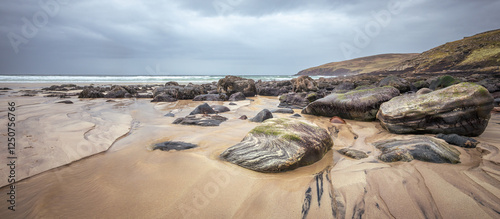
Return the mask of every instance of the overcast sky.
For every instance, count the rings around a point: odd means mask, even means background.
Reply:
[[[150,75],[154,74],[171,75],[188,74],[199,75],[214,74],[259,75],[294,74],[303,69],[335,61],[386,53],[419,53],[445,43],[486,31],[500,28],[500,0],[401,0],[397,1],[381,0],[190,0],[177,1],[169,0],[140,1],[136,0],[85,0],[81,1],[65,0],[2,0],[0,7],[0,74],[63,74]]]

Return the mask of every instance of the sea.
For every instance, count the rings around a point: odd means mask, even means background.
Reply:
[[[201,84],[215,82],[225,77],[227,75],[177,75],[155,76],[146,76],[142,75],[130,76],[74,76],[52,75],[0,75],[0,83],[51,83],[58,84],[81,83],[118,83],[125,84],[129,82],[131,83],[165,83],[171,81],[173,81],[184,84],[190,83],[197,84]],[[265,81],[275,81],[290,80],[299,76],[285,75],[235,75],[244,78],[252,79],[256,81],[260,80]],[[335,77],[333,76],[312,76],[313,79],[317,79],[321,77]]]

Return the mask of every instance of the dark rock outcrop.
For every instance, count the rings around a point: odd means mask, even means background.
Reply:
[[[216,114],[212,107],[211,107],[206,103],[205,103],[196,107],[190,114],[190,115],[201,114]]]
[[[425,133],[437,134],[441,133],[446,134],[457,134],[467,136],[477,136],[483,133],[489,121],[493,107],[493,98],[485,88],[479,85],[471,83],[462,83],[422,95],[406,95],[395,98],[381,105],[377,118],[381,121],[382,126],[393,133],[399,134],[416,133],[420,134]]]
[[[238,92],[233,94],[229,97],[229,101],[239,101],[244,100],[246,99],[245,95],[241,92]]]
[[[318,86],[317,84],[311,77],[303,75],[304,76],[298,76],[300,77],[291,80],[291,81],[293,88],[293,92],[300,93],[298,92],[303,92],[318,91]]]
[[[60,101],[56,103],[68,104],[72,104],[74,103],[70,100],[63,100],[65,101]]]
[[[153,100],[150,102],[176,102],[177,100],[178,99],[174,98],[171,96],[167,94],[162,94],[154,96]]]
[[[399,95],[399,91],[393,87],[383,87],[377,88],[351,91],[344,94],[334,93],[328,96],[313,102],[306,107],[301,113],[306,114],[329,117],[338,116],[345,119],[349,119],[365,121],[370,121],[374,120],[381,104]]]
[[[380,87],[389,86],[390,86],[394,87],[400,91],[400,93],[405,93],[411,90],[411,86],[410,85],[405,79],[394,76],[388,76],[380,81],[379,84]]]
[[[257,90],[257,94],[263,96],[277,96],[291,92],[293,90],[291,81],[287,80],[283,81],[268,81],[264,82],[260,81],[256,84]]]
[[[204,90],[203,86],[197,85],[178,86],[174,85],[168,85],[170,86],[157,87],[153,92],[153,96],[155,97],[159,95],[168,95],[178,100],[184,100],[193,99],[197,96],[199,95],[206,94],[205,90]]]
[[[460,81],[451,76],[447,75],[443,76],[442,76],[432,79],[430,79],[430,84],[429,88],[433,90],[445,88],[453,85],[456,84],[460,83]]]
[[[121,86],[113,86],[109,92],[105,94],[104,98],[131,98],[132,96],[132,95],[128,90]]]
[[[271,113],[275,113],[288,114],[293,114],[294,112],[294,110],[290,108],[283,108],[279,109],[275,109],[271,110]]]
[[[193,144],[184,142],[172,141],[166,141],[168,142],[164,142],[156,144],[155,145],[153,148],[153,150],[160,150],[165,151],[176,150],[178,151],[190,149],[198,147],[198,145]]]
[[[217,113],[221,113],[228,112],[231,110],[227,107],[222,105],[214,105],[212,106],[211,106],[213,110]]]
[[[392,139],[373,143],[375,147],[379,149],[382,153],[379,157],[379,159],[385,162],[392,162],[403,161],[408,162],[414,160],[418,160],[436,163],[451,163],[453,164],[460,163],[460,152],[444,141],[436,138],[424,136],[418,136],[410,139],[402,140],[398,140]]]
[[[78,98],[104,98],[104,96],[103,92],[97,89],[92,87],[90,87],[83,89],[83,91],[79,94]]]
[[[268,119],[273,118],[273,116],[271,112],[269,110],[265,109],[261,111],[256,115],[256,116],[250,119],[250,121],[255,122],[262,122]]]
[[[336,151],[343,155],[351,158],[359,160],[362,159],[367,158],[368,156],[365,152],[353,149],[345,148]]]
[[[447,143],[451,144],[465,148],[476,148],[477,144],[481,143],[472,138],[461,136],[460,136],[456,134],[451,134],[447,135],[443,134],[439,134],[435,137],[445,140]]]
[[[292,92],[285,94],[281,95],[279,99],[280,103],[278,107],[283,108],[287,108],[302,109],[312,102],[324,96],[315,92],[311,92],[307,93],[306,92],[296,93]]]
[[[255,96],[257,92],[254,80],[250,79],[247,79],[235,76],[227,76],[224,78],[219,80],[217,86],[217,91],[220,93],[224,93],[230,96],[231,95],[238,92],[242,92],[246,97],[251,97]]]
[[[327,131],[315,125],[306,123],[293,119],[275,119],[268,120],[248,133],[246,137],[239,143],[227,149],[220,155],[221,159],[225,160],[245,168],[260,172],[281,172],[291,170],[314,163],[320,160],[333,145],[332,140]]]
[[[216,115],[200,117],[197,117],[193,115],[191,115],[183,118],[179,118],[174,121],[173,124],[189,125],[204,126],[218,126],[223,122],[227,120],[227,118],[220,116]]]

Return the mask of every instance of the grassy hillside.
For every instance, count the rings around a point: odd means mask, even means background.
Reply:
[[[311,76],[322,75],[343,75],[348,74],[367,73],[375,71],[380,71],[385,69],[389,66],[392,66],[414,57],[419,54],[410,53],[412,54],[385,54],[366,57],[350,60],[339,62],[334,62],[311,68],[303,70],[295,75],[307,75]]]
[[[453,70],[477,70],[498,71],[500,64],[500,29],[491,31],[490,31],[445,44],[422,53],[419,55],[413,58],[395,65],[387,69],[389,71],[401,71],[406,72],[410,71],[421,72],[435,72]]]

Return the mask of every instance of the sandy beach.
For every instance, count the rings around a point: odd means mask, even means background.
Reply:
[[[16,102],[16,175],[15,212],[8,210],[7,194],[10,190],[7,180],[9,172],[8,150],[1,150],[0,183],[3,203],[0,209],[0,218],[256,218],[499,218],[500,211],[500,113],[493,113],[485,132],[476,138],[480,143],[477,148],[469,149],[455,147],[461,154],[459,164],[438,164],[419,161],[386,163],[376,159],[380,152],[371,143],[387,139],[403,139],[411,135],[392,135],[377,122],[364,122],[348,120],[346,125],[339,126],[340,131],[332,149],[319,162],[284,173],[258,173],[221,160],[219,156],[224,150],[241,141],[258,123],[237,119],[244,115],[253,118],[261,109],[276,109],[280,101],[275,97],[255,96],[230,106],[228,101],[207,103],[227,106],[232,111],[220,114],[229,119],[216,127],[198,127],[171,124],[176,118],[188,115],[200,102],[185,100],[169,103],[150,103],[151,99],[126,98],[122,99],[79,99],[74,96],[63,100],[71,100],[75,104],[60,104],[61,98],[37,96],[21,97],[17,90],[47,87],[41,84],[21,85],[28,88],[15,87],[11,84],[0,84],[14,89],[0,95],[1,127],[7,127],[8,102]],[[153,145],[164,141],[180,141],[195,144],[200,147],[183,151],[168,151],[152,150]],[[368,152],[368,158],[357,160],[342,156],[336,150],[347,147]],[[298,119],[314,123],[325,129],[333,126],[327,117],[303,115]],[[4,131],[0,143],[7,146],[7,137]],[[281,118],[290,117],[290,114],[273,114]],[[177,117],[164,117],[172,111]]]

